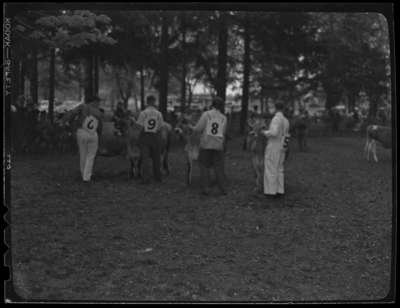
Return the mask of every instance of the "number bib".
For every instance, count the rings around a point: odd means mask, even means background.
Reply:
[[[157,126],[157,119],[153,117],[149,117],[151,118],[147,118],[144,122],[144,131],[147,132],[154,133],[156,132],[158,127]]]
[[[95,117],[91,115],[88,115],[84,120],[82,126],[82,128],[91,133],[97,132],[96,131],[98,127],[98,119]]]
[[[282,145],[284,150],[287,150],[289,144],[290,138],[290,137],[288,134],[286,137],[285,135],[282,139]]]
[[[224,126],[225,124],[225,119],[221,118],[211,118],[208,122],[206,128],[206,134],[211,136],[218,137],[223,137]]]

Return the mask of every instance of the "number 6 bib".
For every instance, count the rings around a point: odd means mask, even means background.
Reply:
[[[97,132],[96,131],[98,126],[98,122],[97,118],[91,115],[88,115],[84,120],[82,126],[82,128],[91,133]]]
[[[225,120],[222,118],[210,118],[212,119],[208,121],[206,128],[206,134],[211,136],[218,137],[223,137],[223,131],[225,123]]]

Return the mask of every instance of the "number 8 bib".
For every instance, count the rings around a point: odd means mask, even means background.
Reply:
[[[212,119],[208,121],[206,129],[206,134],[212,136],[219,137],[223,137],[223,131],[225,123],[225,120],[221,118],[212,118]]]

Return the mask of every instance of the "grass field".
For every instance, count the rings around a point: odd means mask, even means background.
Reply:
[[[78,155],[67,154],[29,157],[15,157],[12,162],[11,195],[11,222],[13,271],[15,291],[23,298],[56,300],[193,301],[239,301],[366,300],[384,298],[389,291],[392,225],[392,172],[391,153],[378,147],[379,163],[368,162],[362,157],[363,139],[353,138],[314,138],[310,140],[310,150],[306,153],[299,153],[294,146],[287,163],[286,178],[287,194],[284,200],[269,201],[254,193],[254,178],[249,159],[251,154],[241,151],[241,140],[235,139],[230,143],[226,163],[226,171],[229,178],[229,195],[225,197],[201,197],[198,190],[198,168],[192,187],[188,188],[184,180],[185,165],[181,148],[175,148],[171,155],[171,175],[160,185],[143,186],[128,178],[126,163],[122,157],[98,158],[95,168],[96,182],[84,186],[78,181]]]

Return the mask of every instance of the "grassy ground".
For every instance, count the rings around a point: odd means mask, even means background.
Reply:
[[[241,139],[231,142],[226,164],[230,194],[226,197],[201,197],[198,192],[198,169],[193,187],[188,188],[184,181],[184,162],[181,148],[174,149],[171,158],[172,172],[162,185],[143,186],[127,179],[126,163],[122,157],[99,158],[96,163],[97,182],[83,186],[78,180],[78,157],[72,154],[14,158],[12,165],[11,202],[13,271],[16,291],[24,298],[59,300],[175,300],[236,301],[251,300],[274,301],[313,300],[363,300],[384,298],[389,290],[392,208],[391,153],[379,148],[380,163],[367,162],[362,156],[363,141],[358,138],[310,139],[310,150],[306,153],[298,153],[295,146],[286,165],[287,195],[283,201],[269,201],[253,193],[254,181],[248,153],[241,151]]]

